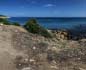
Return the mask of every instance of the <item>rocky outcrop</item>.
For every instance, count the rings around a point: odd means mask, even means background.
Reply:
[[[64,30],[52,30],[52,32],[57,39],[60,40],[68,40],[69,39],[69,35],[68,31]]]

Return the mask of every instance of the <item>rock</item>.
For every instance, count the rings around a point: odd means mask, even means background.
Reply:
[[[80,68],[78,69],[83,70],[84,70],[86,69]]]
[[[34,46],[33,49],[34,50],[37,48]]]
[[[2,23],[0,23],[0,26],[5,25]]]
[[[69,35],[67,31],[63,30],[56,30],[58,31],[53,31],[54,34],[58,40],[68,40]]]
[[[35,60],[33,59],[28,60],[31,62],[35,62]]]
[[[58,69],[58,67],[56,66],[51,66],[50,68],[54,69]]]
[[[22,70],[33,70],[29,67],[25,67],[27,68],[23,68]]]

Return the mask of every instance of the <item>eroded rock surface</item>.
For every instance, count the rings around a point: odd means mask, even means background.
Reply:
[[[52,39],[46,38],[43,37],[38,35],[32,34],[28,32],[21,27],[11,26],[11,25],[9,26],[3,25],[1,26],[0,27],[0,70],[86,70],[86,46],[85,42],[86,43],[85,39],[80,41],[73,41],[69,40],[71,41],[66,40],[62,41],[58,41],[57,39],[53,38]]]

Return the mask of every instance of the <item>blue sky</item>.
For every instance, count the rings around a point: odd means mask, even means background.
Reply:
[[[9,16],[13,16],[17,17],[15,16],[20,17],[20,16],[23,17],[21,16],[27,17],[25,16],[32,17],[86,17],[86,0],[0,0],[0,14],[6,15]]]

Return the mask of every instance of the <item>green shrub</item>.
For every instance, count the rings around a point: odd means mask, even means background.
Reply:
[[[17,26],[22,26],[17,22],[15,22],[13,23],[11,24]]]
[[[7,19],[3,18],[0,18],[0,23],[2,23],[6,25],[10,25],[10,23]]]
[[[37,19],[30,19],[24,26],[24,28],[28,30],[29,32],[41,35],[45,37],[51,37],[50,33],[44,28],[38,24],[39,23],[35,20]]]
[[[40,31],[40,33],[42,36],[51,38],[52,37],[50,33],[44,28],[41,28]]]
[[[39,31],[39,27],[40,29],[39,25],[38,25],[36,20],[34,19],[30,19],[24,26],[27,30],[33,33],[38,33]]]

